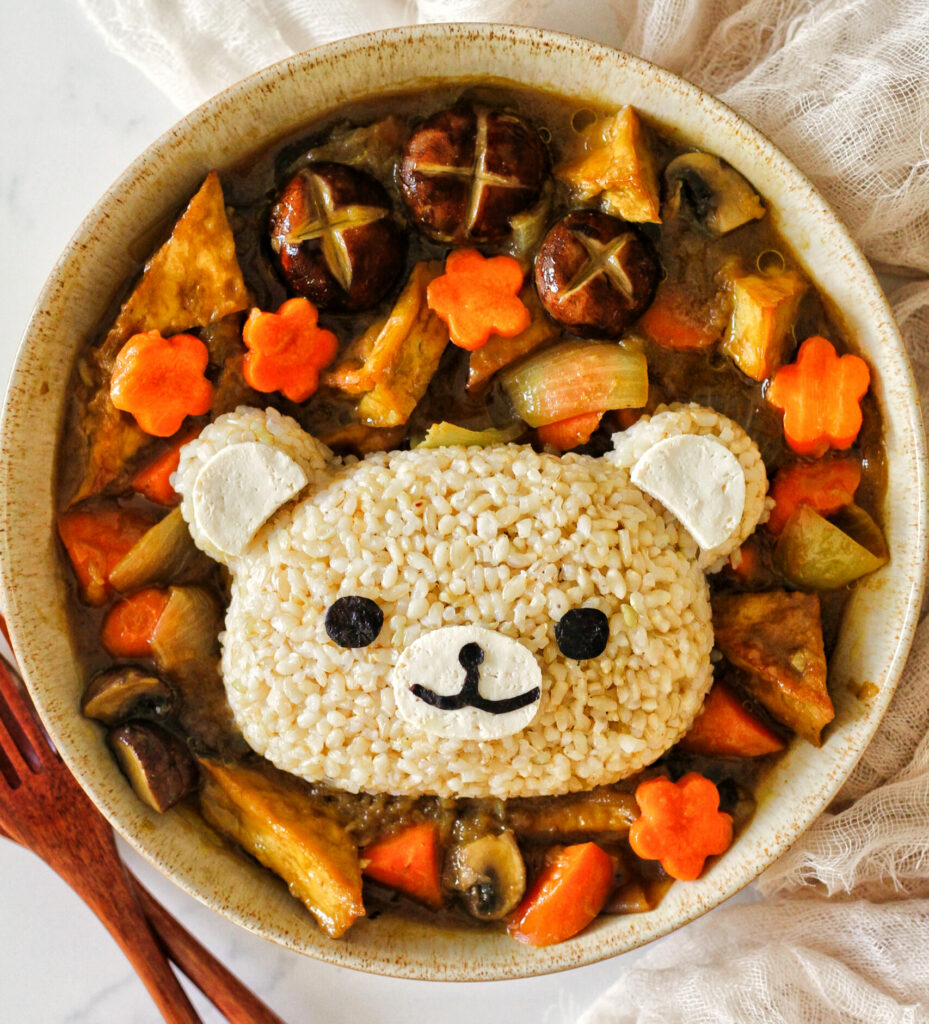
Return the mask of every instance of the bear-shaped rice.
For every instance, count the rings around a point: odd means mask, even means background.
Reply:
[[[718,567],[765,515],[767,481],[759,450],[739,426],[711,410],[694,405],[665,408],[614,438],[614,450],[601,457],[539,453],[524,445],[422,449],[340,459],[279,412],[244,408],[220,417],[184,448],[175,482],[195,542],[230,569],[231,597],[222,638],[222,677],[236,721],[249,745],[285,772],[354,792],[501,798],[562,794],[620,780],[654,761],[688,730],[711,683],[713,638],[706,571]],[[744,507],[724,543],[702,550],[673,514],[630,480],[636,463],[655,443],[679,435],[703,436],[731,453],[745,477]],[[219,453],[235,447],[292,464],[300,470],[276,511],[264,510],[236,542],[222,542],[224,512],[249,499],[240,485],[216,479]],[[353,641],[332,624],[345,609],[368,625]],[[600,641],[582,635],[596,626]]]

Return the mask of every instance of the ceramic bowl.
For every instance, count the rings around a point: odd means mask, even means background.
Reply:
[[[2,598],[17,655],[50,734],[79,781],[121,834],[149,861],[200,901],[262,936],[323,960],[388,975],[435,980],[489,980],[545,973],[591,962],[631,949],[679,927],[734,894],[777,858],[823,810],[862,753],[891,699],[913,632],[923,576],[926,541],[926,457],[912,376],[888,305],[867,263],[832,212],[801,173],[760,134],[719,102],[671,74],[634,57],[576,38],[528,29],[471,25],[441,25],[362,36],[293,57],[238,83],[188,115],[135,161],[89,214],[50,275],[22,344],[6,400],[0,451],[0,567]],[[768,200],[779,228],[815,283],[831,299],[873,372],[873,389],[884,418],[889,480],[883,518],[892,557],[889,564],[854,589],[830,672],[837,716],[822,750],[797,741],[768,775],[758,795],[757,813],[734,847],[697,882],[675,885],[657,909],[645,914],[603,918],[571,941],[542,950],[521,946],[503,935],[464,927],[448,929],[391,915],[358,922],[343,941],[329,941],[272,875],[216,844],[202,828],[179,814],[156,815],[135,798],[104,745],[100,727],[79,715],[82,678],[68,630],[65,580],[54,529],[55,458],[72,361],[133,269],[129,252],[135,239],[185,203],[210,168],[223,169],[347,101],[403,88],[483,76],[512,80],[592,103],[617,107],[627,103],[737,167]]]

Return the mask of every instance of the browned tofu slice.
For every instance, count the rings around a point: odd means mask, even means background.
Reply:
[[[124,304],[100,348],[94,354],[94,364],[85,366],[93,393],[88,402],[81,427],[87,442],[86,467],[74,501],[99,492],[119,477],[129,459],[150,439],[129,415],[117,410],[108,398],[113,362],[124,343],[135,333],[158,329],[164,337],[208,324],[246,308],[249,296],[236,257],[233,235],[227,217],[219,178],[215,171],[210,173],[173,228],[171,236],[149,261],[137,285]]]
[[[627,106],[595,128],[595,134],[589,139],[587,153],[578,159],[561,165],[555,169],[555,176],[566,183],[577,198],[583,200],[599,197],[602,208],[609,213],[629,221],[661,223],[658,179],[653,159],[638,116],[632,106]]]
[[[560,332],[560,328],[544,311],[535,288],[531,282],[522,289],[520,297],[529,310],[531,319],[528,327],[513,338],[492,334],[484,345],[470,353],[468,375],[466,387],[469,392],[478,392],[497,371],[556,337]]]
[[[329,937],[340,938],[354,922],[365,914],[362,898],[361,870],[356,845],[338,823],[321,813],[310,796],[297,781],[273,769],[266,771],[240,763],[228,763],[200,758],[203,779],[199,805],[206,821],[283,879],[294,896],[303,902]]]
[[[732,299],[732,312],[722,347],[744,374],[760,382],[771,376],[787,357],[790,342],[790,329],[808,285],[797,272],[789,269],[770,275],[747,273],[733,263],[723,268],[722,276]]]
[[[387,428],[405,424],[427,389],[449,340],[447,327],[426,304],[426,290],[429,283],[442,272],[442,262],[425,261],[416,265],[389,316],[377,321],[351,344],[340,363],[321,376],[322,385],[359,398],[357,409],[359,420],[370,427]]]
[[[827,668],[823,645],[819,597],[813,594],[775,590],[766,592],[715,595],[712,604],[716,645],[729,661],[747,673],[742,682],[755,698],[774,718],[816,746],[821,745],[821,730],[834,718],[834,709],[826,687]]]

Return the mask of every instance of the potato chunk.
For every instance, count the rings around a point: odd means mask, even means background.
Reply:
[[[426,290],[430,282],[442,272],[441,261],[424,261],[415,266],[390,315],[377,321],[352,343],[341,362],[321,376],[321,384],[359,397],[358,414],[361,422],[369,426],[384,428],[405,424],[427,389],[449,339],[447,327],[426,304]]]
[[[286,882],[292,894],[304,903],[324,931],[332,938],[340,938],[357,918],[364,916],[361,873],[356,846],[341,826],[321,813],[301,786],[283,773],[260,770],[243,764],[225,764],[216,760],[200,759],[203,780],[200,798],[200,810],[207,822],[239,845]]]
[[[777,590],[768,592],[715,595],[712,604],[716,645],[730,662],[748,674],[741,682],[774,718],[816,746],[821,745],[821,730],[835,715],[826,686],[827,669],[823,646],[819,599],[817,595]]]
[[[732,358],[741,371],[754,380],[762,381],[770,377],[786,358],[790,339],[789,330],[808,285],[797,272],[787,269],[769,276],[746,273],[737,265],[729,264],[721,272],[732,298],[732,313],[721,348]]]
[[[566,183],[579,200],[588,200],[599,196],[603,211],[633,222],[661,223],[658,180],[651,153],[636,112],[631,106],[626,106],[613,116],[597,126],[589,141],[587,153],[578,159],[563,164],[555,169],[555,176]]]

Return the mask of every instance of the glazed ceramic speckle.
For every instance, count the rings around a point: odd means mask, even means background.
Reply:
[[[0,588],[17,655],[50,733],[77,777],[118,830],[152,863],[209,906],[265,937],[324,960],[378,973],[435,980],[488,980],[557,971],[617,954],[660,936],[703,913],[743,887],[790,845],[827,804],[862,752],[890,701],[912,637],[923,579],[926,547],[926,454],[912,376],[886,301],[862,255],[810,184],[767,140],[718,102],[674,76],[636,58],[582,40],[541,31],[478,25],[441,25],[363,36],[295,56],[232,87],[181,121],[131,166],[88,216],[50,276],[23,342],[6,400],[0,440]],[[53,529],[55,458],[71,364],[134,266],[127,251],[134,240],[183,204],[210,168],[222,169],[347,101],[436,81],[488,76],[546,88],[584,103],[629,104],[733,163],[770,202],[779,228],[819,287],[829,294],[874,373],[874,391],[883,413],[890,482],[883,520],[892,556],[889,565],[857,587],[848,607],[831,673],[837,716],[822,750],[797,742],[764,781],[755,818],[734,846],[699,882],[676,885],[658,908],[647,914],[600,918],[589,930],[561,945],[538,950],[519,945],[501,934],[390,916],[359,922],[342,942],[328,940],[273,876],[217,843],[207,830],[174,812],[160,817],[137,801],[105,748],[101,728],[79,716],[82,675],[75,661],[65,613],[66,589]],[[866,701],[857,697],[866,681],[875,684],[877,694]]]

